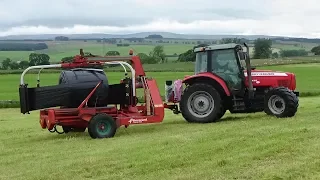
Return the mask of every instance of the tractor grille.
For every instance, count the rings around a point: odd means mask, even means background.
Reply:
[[[290,81],[288,80],[278,80],[278,86],[289,87],[290,85]]]

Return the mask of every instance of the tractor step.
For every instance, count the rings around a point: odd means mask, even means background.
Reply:
[[[246,104],[244,98],[235,96],[233,96],[233,105],[231,110],[230,111],[230,112],[235,113],[249,113],[260,112],[264,110],[264,103],[263,99],[260,98],[252,100]]]
[[[238,111],[245,110],[246,108],[244,101],[244,100],[245,99],[241,98],[234,96],[233,101],[233,109],[234,111]]]

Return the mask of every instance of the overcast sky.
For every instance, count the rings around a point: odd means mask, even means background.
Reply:
[[[22,34],[37,34],[60,33],[66,34],[73,33],[112,33],[116,34],[155,31],[163,31],[179,33],[204,34],[210,34],[275,35],[309,37],[320,37],[320,7],[317,0],[241,0],[202,0],[198,1],[194,0],[89,0],[52,0],[52,4],[49,0],[0,0],[0,36]]]

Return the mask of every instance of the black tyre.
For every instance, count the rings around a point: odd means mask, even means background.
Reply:
[[[93,139],[98,138],[110,138],[114,136],[116,132],[117,128],[117,126],[115,120],[110,116],[106,114],[97,114],[89,121],[88,130],[89,134]]]
[[[299,101],[297,96],[290,90],[287,88],[283,87],[279,87],[271,90],[265,95],[264,110],[266,114],[275,116],[279,118],[293,117],[296,113],[299,105]]]
[[[213,87],[207,84],[200,83],[196,83],[186,88],[183,93],[181,100],[179,104],[181,113],[185,120],[189,122],[200,123],[207,123],[214,122],[220,119],[224,115],[222,106],[221,102],[221,98],[219,92]]]
[[[220,120],[225,114],[226,113],[226,109],[222,107],[220,113],[217,114],[216,120]]]

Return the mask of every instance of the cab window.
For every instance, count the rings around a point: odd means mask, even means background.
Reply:
[[[197,53],[196,54],[196,58],[195,67],[196,65],[195,71],[196,75],[197,73],[206,72],[207,72],[207,52],[199,52]]]

